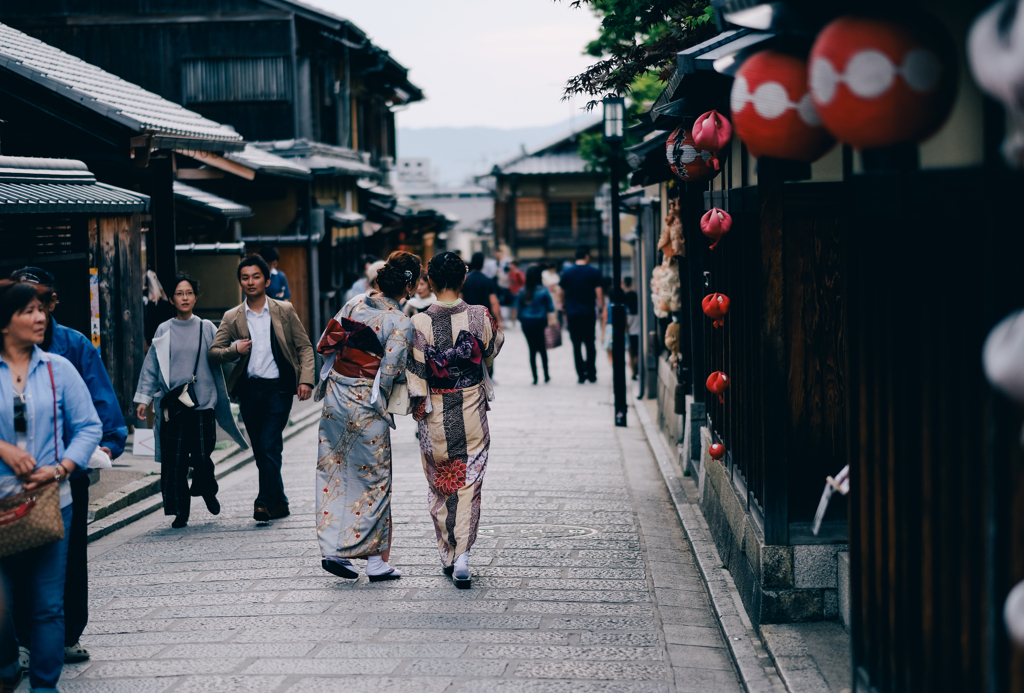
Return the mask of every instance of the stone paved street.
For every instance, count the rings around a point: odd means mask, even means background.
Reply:
[[[474,588],[460,592],[442,575],[426,505],[426,487],[411,419],[401,419],[394,435],[394,563],[405,572],[402,580],[370,585],[363,576],[356,584],[322,572],[313,523],[316,428],[311,428],[287,443],[285,471],[293,516],[261,527],[250,519],[257,472],[251,465],[222,481],[222,515],[214,517],[195,505],[187,530],[171,530],[169,518],[154,514],[91,545],[92,618],[83,643],[92,653],[92,662],[66,667],[62,691],[309,693],[347,690],[403,692],[621,692],[690,691],[738,693],[741,689],[688,546],[635,413],[627,430],[612,426],[610,371],[604,352],[599,354],[600,383],[577,386],[569,344],[551,352],[553,383],[531,386],[523,334],[513,329],[497,364],[498,400],[491,411],[492,450],[484,488],[481,535],[473,552]]]

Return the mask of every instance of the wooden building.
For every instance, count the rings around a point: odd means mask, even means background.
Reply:
[[[149,197],[100,183],[82,162],[74,160],[0,156],[0,235],[5,250],[0,255],[0,276],[5,277],[15,270],[28,265],[45,268],[56,277],[59,302],[53,314],[56,321],[89,336],[100,351],[126,417],[131,410],[138,370],[141,366],[143,331],[141,218],[149,210]]]
[[[597,133],[600,129],[600,121],[590,116],[585,123],[568,134],[494,167],[490,174],[494,179],[494,223],[495,245],[508,248],[511,254],[525,261],[549,260],[558,263],[574,259],[575,248],[581,244],[591,247],[595,261],[610,254],[609,240],[602,232],[602,219],[597,199],[607,180],[607,174],[589,169],[587,162],[578,154],[579,138],[583,133]]]
[[[1018,193],[1024,180],[1006,168],[997,150],[1008,120],[999,106],[981,97],[962,54],[967,29],[980,4],[923,3],[953,38],[959,60],[956,102],[942,129],[921,144],[859,151],[839,145],[812,165],[755,157],[734,137],[721,173],[709,183],[685,183],[667,170],[664,145],[671,131],[713,108],[729,116],[733,66],[762,48],[776,46],[797,17],[806,38],[844,11],[845,2],[831,6],[795,1],[762,5],[741,0],[715,2],[723,33],[680,54],[665,92],[640,124],[649,141],[634,151],[634,183],[646,186],[638,242],[646,284],[658,254],[659,224],[672,200],[679,200],[686,250],[675,262],[681,279],[681,353],[675,369],[664,352],[656,360],[657,385],[645,395],[658,398],[662,430],[678,446],[680,467],[699,479],[702,512],[754,625],[839,619],[850,634],[850,689],[857,691],[1023,691],[1022,654],[1010,645],[1001,616],[1008,589],[1024,578],[1024,509],[1015,501],[1024,491],[1019,412],[987,386],[981,368],[981,344],[994,323],[1024,302],[1017,264],[1021,249]],[[850,496],[835,496],[818,536],[810,528],[826,478],[850,464]],[[700,217],[714,206],[731,213],[734,225],[714,251],[700,230]],[[702,313],[701,298],[714,291],[728,295],[732,304],[720,330]],[[706,390],[705,381],[714,370],[728,374],[731,384],[721,401]],[[726,446],[722,461],[709,456],[712,441]],[[645,332],[665,327],[649,320]]]

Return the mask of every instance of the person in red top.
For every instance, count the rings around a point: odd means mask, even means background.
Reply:
[[[510,318],[513,323],[517,320],[517,301],[518,295],[524,287],[526,282],[526,275],[519,267],[517,260],[514,259],[510,261],[508,270]]]

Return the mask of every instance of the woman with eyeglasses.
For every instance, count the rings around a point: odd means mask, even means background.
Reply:
[[[211,457],[216,445],[216,427],[218,423],[244,450],[249,447],[232,418],[223,373],[219,368],[211,368],[206,355],[217,331],[213,324],[192,314],[197,302],[199,282],[184,274],[175,276],[172,300],[177,317],[160,324],[145,359],[134,399],[139,420],[146,418],[148,405],[155,400],[155,435],[156,461],[160,462],[164,514],[176,516],[172,528],[184,528],[189,523],[191,496],[202,497],[210,513],[216,516],[221,511],[217,496],[218,486]],[[163,399],[168,396],[180,400],[177,389],[190,383],[189,408]],[[189,468],[193,469],[191,490],[188,484]]]
[[[45,338],[48,317],[43,307],[49,303],[52,292],[47,287],[7,279],[0,282],[0,498],[7,498],[57,481],[64,538],[0,558],[4,606],[0,610],[0,691],[14,691],[20,682],[19,649],[10,607],[16,602],[30,609],[32,653],[29,674],[32,691],[56,692],[64,660],[65,629],[63,600],[72,509],[69,477],[76,468],[86,467],[104,432],[87,387],[72,363],[58,355],[46,353],[38,346]],[[17,524],[2,530],[19,533]],[[41,504],[30,512],[45,512]]]

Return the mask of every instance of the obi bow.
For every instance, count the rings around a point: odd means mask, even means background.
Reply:
[[[463,332],[454,346],[443,350],[432,346],[427,346],[424,350],[424,356],[431,373],[435,378],[442,379],[457,378],[461,376],[461,371],[456,364],[459,359],[468,361],[475,365],[479,365],[482,360],[482,351],[479,339],[467,332]]]

